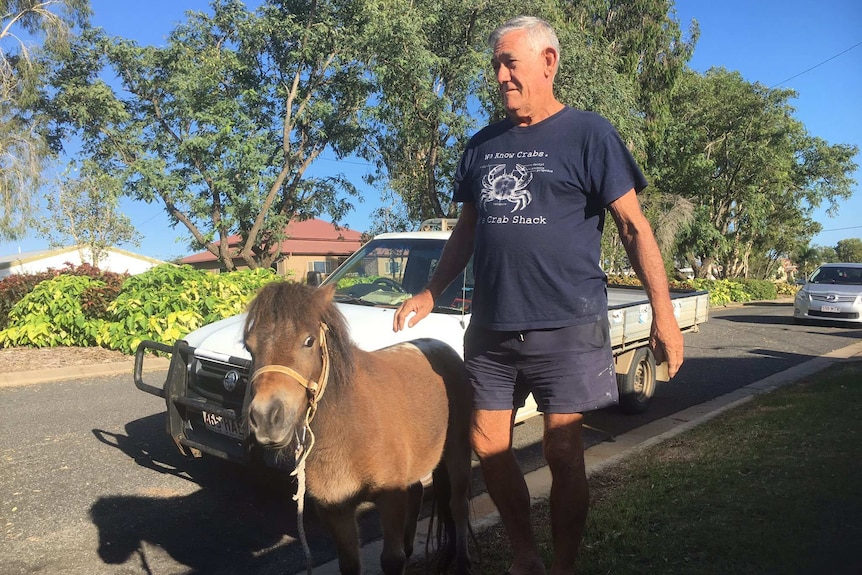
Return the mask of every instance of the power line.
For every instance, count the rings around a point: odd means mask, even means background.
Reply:
[[[807,69],[781,81],[774,85],[769,88],[771,89],[776,87],[811,71],[836,58],[862,45],[862,40],[854,45],[838,53]]]
[[[324,157],[325,156],[319,156],[318,159],[322,161],[337,162],[337,163],[357,165],[364,166],[372,166],[373,164],[363,161],[353,161],[341,159]]]
[[[827,232],[841,231],[853,229],[858,229],[862,228],[862,226],[853,226],[849,227],[838,228],[822,230],[821,231],[820,233]]]

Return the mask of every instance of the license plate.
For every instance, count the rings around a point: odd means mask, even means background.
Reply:
[[[836,313],[840,313],[840,308],[836,306],[823,305],[822,307],[821,305],[821,312]]]
[[[203,411],[202,413],[203,421],[207,428],[218,433],[239,439],[244,439],[243,434],[237,422],[230,420],[218,415]]]

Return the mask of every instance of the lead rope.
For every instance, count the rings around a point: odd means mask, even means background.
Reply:
[[[301,433],[296,433],[295,467],[290,476],[297,476],[297,491],[293,498],[297,503],[297,519],[298,533],[305,556],[307,575],[312,575],[313,569],[311,551],[307,541],[304,525],[304,505],[306,485],[305,462],[315,443],[315,437],[310,425],[316,413],[318,403],[325,391],[329,375],[329,356],[326,341],[326,332],[329,328],[325,323],[321,323],[320,334],[320,345],[322,357],[322,368],[319,386],[313,385],[307,385],[310,394],[309,403]],[[304,441],[308,438],[307,448]]]
[[[305,470],[305,461],[314,444],[315,439],[314,435],[309,426],[313,409],[310,405],[306,414],[306,421],[302,430],[303,439],[297,435],[297,446],[295,452],[295,467],[290,476],[297,476],[297,491],[293,498],[297,503],[297,524],[299,537],[306,560],[306,570],[309,575],[313,573],[311,550],[308,544],[304,526],[304,518],[305,482],[306,477]],[[306,449],[304,445],[304,435],[309,437],[308,448]]]

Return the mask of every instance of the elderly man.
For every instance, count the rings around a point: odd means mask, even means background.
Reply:
[[[500,96],[508,118],[484,128],[470,140],[456,174],[454,200],[462,203],[462,213],[427,288],[403,303],[394,315],[394,330],[411,327],[431,312],[435,299],[473,258],[475,283],[471,323],[465,336],[465,358],[474,390],[472,441],[488,488],[510,539],[513,555],[510,575],[530,575],[546,573],[531,526],[529,492],[512,450],[513,416],[531,392],[544,416],[543,452],[553,477],[550,498],[553,555],[550,574],[573,574],[588,510],[588,486],[585,472],[582,433],[583,412],[613,405],[618,399],[607,321],[606,277],[599,265],[600,243],[606,210],[611,213],[631,263],[645,288],[653,309],[651,343],[658,362],[666,360],[672,377],[683,362],[683,339],[673,314],[663,262],[649,223],[642,214],[637,196],[647,182],[613,127],[602,116],[569,108],[557,100],[552,87],[561,54],[555,31],[543,20],[522,15],[503,24],[488,37]]]

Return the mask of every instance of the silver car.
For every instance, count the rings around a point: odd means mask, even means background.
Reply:
[[[862,263],[829,263],[820,265],[803,285],[795,297],[794,308],[794,322],[801,323],[808,319],[826,320],[840,322],[862,323]]]

